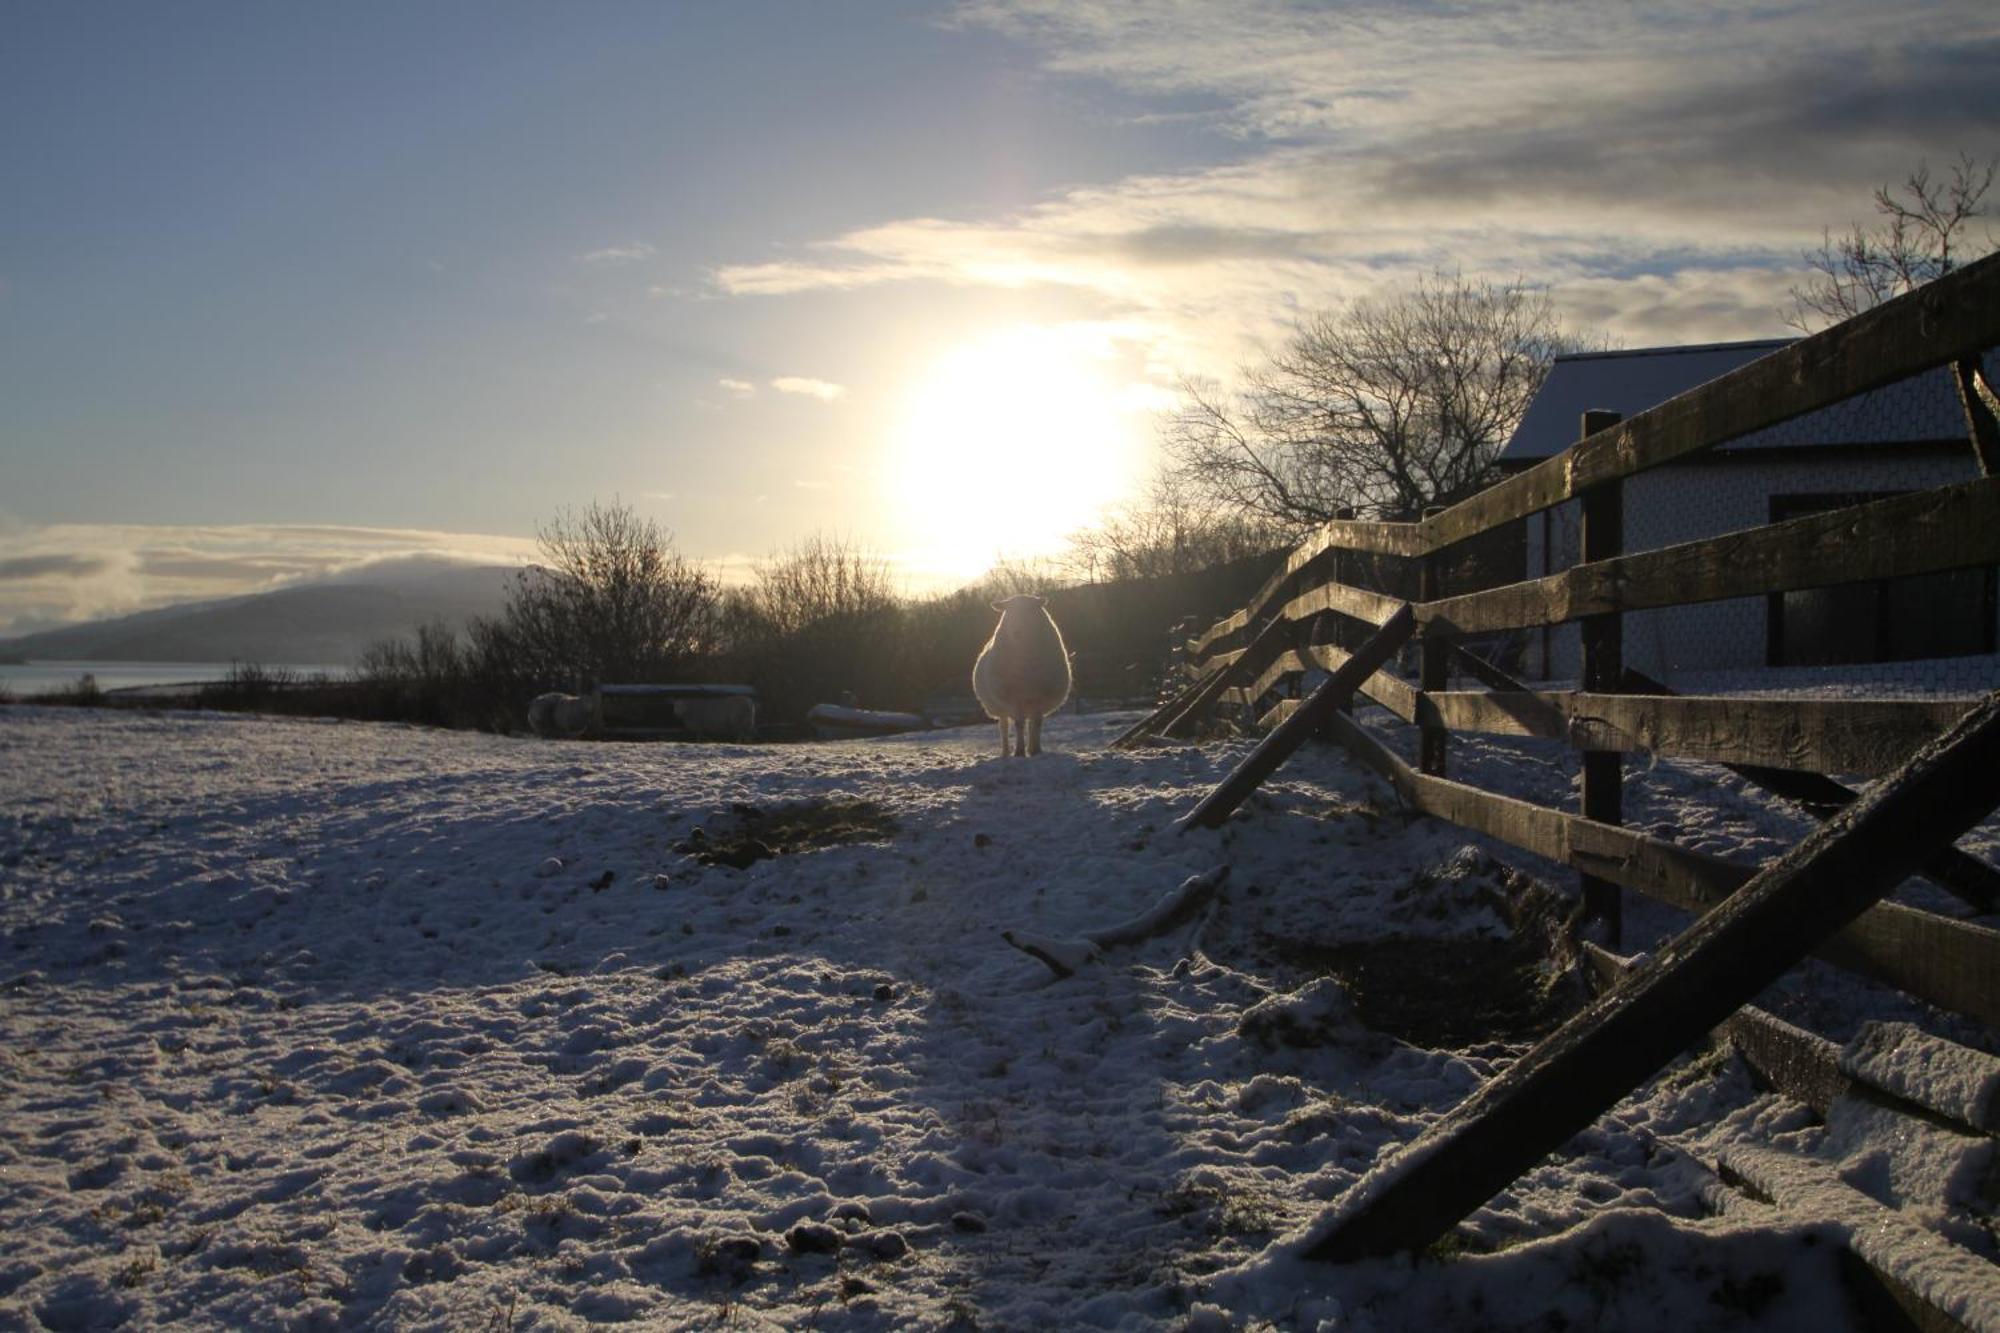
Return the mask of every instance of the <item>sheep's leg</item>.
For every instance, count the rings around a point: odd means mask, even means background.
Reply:
[[[1017,715],[1014,719],[1015,746],[1014,751],[1015,757],[1024,757],[1027,753],[1026,742],[1028,731],[1028,719],[1023,715]]]
[[[1007,757],[1009,749],[1008,720],[1003,716],[997,720],[999,729],[1000,753],[1002,758]]]
[[[1028,718],[1027,755],[1040,755],[1040,736],[1042,721],[1040,714],[1030,714]]]

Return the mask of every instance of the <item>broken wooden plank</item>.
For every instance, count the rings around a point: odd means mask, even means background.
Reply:
[[[1360,1182],[1290,1243],[1305,1257],[1329,1262],[1420,1249],[1577,1132],[1877,900],[1928,855],[2000,806],[2000,692],[1996,692],[1889,778],[1764,869],[1720,907],[1703,917],[1613,991],[1593,1003]]]
[[[1275,730],[1268,734],[1219,785],[1178,821],[1184,830],[1193,826],[1215,827],[1228,817],[1271,773],[1325,724],[1329,715],[1337,714],[1341,704],[1409,638],[1414,629],[1414,617],[1408,605],[1398,611]]]
[[[2000,344],[2000,255],[1994,255],[1675,397],[1475,495],[1421,524],[1423,550],[1436,550],[1561,503],[1606,480],[1636,474]]]
[[[2000,476],[1901,495],[1756,528],[1575,566],[1556,574],[1423,604],[1417,611],[1423,625],[1462,635],[1558,624],[1595,615],[1817,588],[1853,581],[1893,578],[2000,564]]]

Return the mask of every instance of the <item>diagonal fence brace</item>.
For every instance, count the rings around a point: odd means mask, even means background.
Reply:
[[[1290,634],[1290,623],[1281,617],[1268,621],[1237,658],[1205,676],[1112,741],[1112,748],[1125,748],[1147,735],[1175,736],[1183,733],[1215,706],[1223,692],[1255,677],[1283,651]]]
[[[1257,787],[1352,698],[1363,682],[1380,669],[1415,632],[1414,610],[1405,603],[1285,720],[1259,743],[1219,785],[1178,821],[1183,830],[1194,826],[1213,827],[1220,825]]]
[[[1422,1249],[1624,1097],[1899,883],[1917,866],[2000,805],[2000,691],[1994,692],[1852,804],[1763,870],[1659,953],[1363,1179],[1306,1228],[1279,1244],[1309,1259],[1336,1262]]]

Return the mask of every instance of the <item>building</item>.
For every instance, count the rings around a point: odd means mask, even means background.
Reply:
[[[1638,552],[1790,519],[1873,499],[1970,480],[1980,475],[1949,370],[1938,369],[1722,444],[1687,459],[1625,480],[1623,547]],[[1994,571],[1988,568],[1629,613],[1623,619],[1624,661],[1630,667],[1680,688],[1692,674],[1798,667],[1900,668],[1846,671],[1845,678],[1914,680],[1923,673],[1906,664],[1994,655],[2000,627]],[[1629,417],[1790,344],[1788,339],[1561,355],[1498,460],[1503,471],[1515,473],[1561,452],[1578,439],[1584,410],[1607,409]],[[1577,560],[1578,506],[1574,501],[1526,520],[1526,578],[1560,571]],[[1579,673],[1579,634],[1574,624],[1526,632],[1507,647],[1521,673],[1542,679],[1574,680]]]

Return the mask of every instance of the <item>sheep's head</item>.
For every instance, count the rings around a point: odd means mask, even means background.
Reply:
[[[1005,615],[1010,609],[1031,607],[1038,608],[1046,607],[1046,598],[1029,594],[1018,594],[1002,600],[991,603],[991,608]]]

